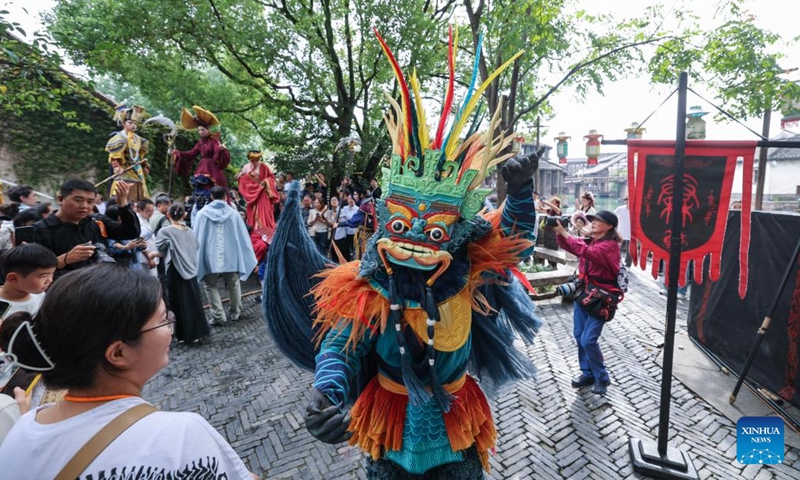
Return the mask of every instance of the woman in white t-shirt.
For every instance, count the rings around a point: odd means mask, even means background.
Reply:
[[[330,227],[325,215],[328,210],[324,198],[316,198],[313,202],[313,207],[310,211],[307,222],[310,234],[316,245],[320,255],[327,256],[328,244],[328,235]]]
[[[111,421],[133,407],[147,403],[141,396],[144,384],[167,364],[174,319],[165,308],[158,279],[141,272],[120,269],[113,265],[101,264],[69,273],[52,285],[37,315],[19,312],[8,319],[20,316],[25,332],[9,348],[21,364],[50,369],[42,373],[48,387],[68,389],[62,402],[45,405],[21,417],[0,447],[0,462],[3,478],[54,478],[85,444]],[[125,430],[91,461],[77,478],[133,477],[135,472],[146,472],[154,478],[195,477],[251,480],[255,478],[225,439],[198,414],[178,412],[155,412],[141,419]]]

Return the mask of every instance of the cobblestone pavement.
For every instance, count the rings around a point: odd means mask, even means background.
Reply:
[[[571,389],[570,378],[578,369],[576,349],[572,333],[572,307],[555,300],[539,303],[538,311],[545,324],[536,343],[526,351],[539,367],[538,379],[502,388],[491,401],[499,434],[497,453],[491,459],[491,479],[604,479],[643,478],[633,472],[628,453],[628,438],[657,439],[661,368],[655,363],[663,337],[666,297],[660,296],[654,280],[638,270],[631,275],[631,290],[614,320],[605,328],[601,341],[613,382],[604,398],[584,390]],[[229,441],[253,471],[266,479],[363,479],[362,454],[355,447],[325,445],[307,434],[301,417],[309,398],[313,374],[294,367],[277,349],[268,334],[255,295],[245,299],[243,319],[229,326],[213,329],[211,340],[198,347],[174,346],[170,365],[147,385],[144,396],[163,409],[197,412],[211,422]],[[740,465],[736,460],[735,425],[678,381],[673,379],[670,444],[688,450],[702,479],[800,479],[800,451],[788,448],[782,466]],[[688,301],[679,303],[678,329],[685,331]],[[245,292],[258,288],[250,282],[242,287]]]

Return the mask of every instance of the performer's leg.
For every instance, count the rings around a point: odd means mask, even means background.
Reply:
[[[230,299],[230,319],[234,321],[238,320],[240,316],[242,308],[241,286],[238,272],[231,272],[223,274],[228,288]]]
[[[411,474],[395,463],[386,459],[373,460],[368,456],[366,457],[365,464],[366,475],[368,480],[423,480],[426,476],[420,475]]]
[[[465,457],[464,461],[445,464],[432,469],[424,474],[425,480],[451,480],[455,479],[464,480],[481,480],[485,479],[484,471],[475,446],[472,447],[465,451]]]
[[[203,278],[202,283],[211,307],[211,325],[220,324],[226,321],[222,304],[218,288],[218,274],[210,273]]]

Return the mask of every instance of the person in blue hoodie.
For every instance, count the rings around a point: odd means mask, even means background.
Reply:
[[[226,282],[230,297],[230,321],[237,321],[242,311],[240,280],[244,281],[255,269],[257,262],[245,222],[237,211],[226,202],[227,188],[215,185],[210,192],[212,201],[197,212],[193,222],[193,228],[199,244],[197,278],[201,279],[211,306],[211,325],[221,325],[227,321],[223,308],[218,287],[221,278]]]

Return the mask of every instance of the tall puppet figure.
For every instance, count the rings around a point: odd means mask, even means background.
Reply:
[[[303,237],[297,208],[299,193],[293,185],[269,253],[263,303],[270,332],[284,353],[299,365],[316,369],[311,403],[307,406],[306,427],[316,438],[329,443],[348,441],[367,452],[367,478],[426,478],[481,479],[497,435],[488,402],[478,382],[491,377],[494,385],[534,375],[532,361],[512,346],[517,332],[526,343],[532,343],[541,324],[515,266],[532,251],[536,221],[532,177],[538,165],[538,154],[516,157],[502,154],[514,136],[499,132],[499,115],[494,116],[483,134],[464,128],[484,90],[516,56],[474,90],[481,47],[477,51],[472,85],[446,132],[453,100],[456,48],[451,34],[449,56],[450,80],[438,129],[430,138],[416,74],[407,82],[387,46],[379,39],[393,67],[402,92],[399,104],[390,98],[394,115],[385,119],[393,144],[390,167],[382,173],[388,195],[376,202],[378,226],[363,259],[334,267],[315,254],[307,235]],[[489,190],[482,187],[484,178],[500,163],[508,159],[503,168],[509,195],[501,208],[490,213],[479,212]],[[302,286],[311,289],[313,297],[297,298]],[[311,336],[316,338],[316,350],[308,344]],[[303,318],[315,318],[312,325],[302,323]]]
[[[178,175],[188,177],[195,159],[200,155],[200,160],[190,180],[194,188],[194,193],[210,202],[210,191],[213,186],[229,187],[223,170],[230,164],[230,153],[220,141],[220,122],[214,114],[198,106],[192,106],[193,113],[184,108],[181,114],[181,123],[184,129],[191,130],[196,128],[201,139],[190,151],[182,151],[174,150],[175,168]]]
[[[275,228],[274,213],[274,206],[279,200],[275,184],[276,180],[274,174],[266,163],[262,162],[262,155],[260,151],[251,150],[248,154],[248,162],[237,175],[240,194],[248,204],[246,213],[247,223],[253,227],[256,233],[263,234]]]
[[[110,196],[116,195],[116,189],[119,182],[127,182],[130,186],[129,199],[133,202],[149,197],[145,175],[149,172],[146,157],[149,147],[149,141],[141,137],[136,133],[139,122],[143,119],[145,112],[144,108],[139,106],[129,107],[123,104],[116,107],[114,118],[123,129],[112,134],[106,145],[105,149],[109,154],[109,162],[112,173],[118,176],[111,183]]]

